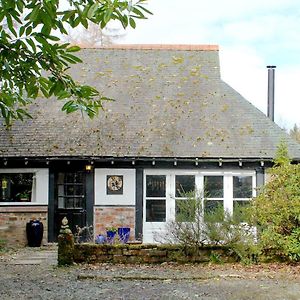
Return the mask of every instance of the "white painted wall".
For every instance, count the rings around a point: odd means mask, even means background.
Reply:
[[[105,169],[95,168],[95,205],[135,205],[136,181],[135,169]],[[107,195],[106,185],[107,183],[107,175],[123,175],[123,194],[119,195],[115,194],[116,195]]]
[[[12,168],[10,169],[0,169],[0,173],[35,173],[34,177],[32,196],[31,202],[1,202],[0,204],[3,205],[15,206],[16,205],[37,205],[35,204],[43,205],[48,205],[49,193],[49,169],[45,168]]]

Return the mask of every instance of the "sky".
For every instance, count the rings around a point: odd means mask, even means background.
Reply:
[[[267,109],[267,65],[273,65],[277,67],[275,73],[275,121],[280,127],[290,128],[296,123],[300,126],[300,97],[299,93],[300,81],[300,4],[299,0],[253,0],[249,1],[237,0],[211,0],[207,1],[199,0],[148,0],[147,8],[154,14],[147,20],[138,20],[136,29],[126,30],[126,35],[117,43],[152,44],[218,44],[219,49],[222,79],[229,84],[260,110],[266,113]]]

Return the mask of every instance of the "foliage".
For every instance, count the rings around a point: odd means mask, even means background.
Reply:
[[[81,25],[87,28],[89,21],[99,25],[102,30],[110,20],[118,20],[124,28],[129,26],[136,28],[135,19],[146,19],[145,15],[150,13],[143,5],[147,0],[126,1],[122,0],[68,0],[69,7],[65,9],[62,0],[0,0],[0,114],[4,119],[6,125],[10,125],[13,119],[23,120],[24,116],[30,117],[24,106],[41,95],[47,98],[53,96],[61,100],[67,100],[61,109],[67,113],[79,110],[86,113],[91,118],[95,116],[102,107],[102,101],[108,99],[93,87],[76,83],[67,72],[70,66],[82,61],[73,54],[81,49],[77,46],[72,46],[68,43],[60,43],[61,35],[67,34],[67,26],[74,28]]]
[[[88,242],[92,242],[94,241],[93,226],[93,225],[81,227],[77,225],[76,226],[76,231],[74,235],[75,244],[76,243]]]
[[[261,247],[265,255],[275,255],[284,259],[288,259],[292,261],[300,261],[300,174],[300,164],[292,164],[287,154],[287,149],[284,143],[281,143],[278,148],[276,157],[274,161],[274,167],[269,170],[270,180],[264,187],[261,192],[254,201],[253,206],[253,213],[255,216],[258,227],[260,230],[259,238]]]
[[[5,252],[6,248],[6,244],[5,240],[1,239],[0,240],[0,253],[3,252]]]
[[[176,219],[167,223],[167,233],[164,240],[169,243],[175,243],[183,246],[195,255],[199,254],[202,246],[206,244],[219,245],[224,245],[228,247],[230,255],[234,255],[239,260],[248,263],[256,259],[258,250],[255,244],[254,231],[252,227],[246,223],[241,223],[241,220],[247,221],[249,218],[249,209],[243,206],[236,209],[235,216],[224,210],[222,205],[208,212],[203,211],[203,202],[206,200],[201,196],[196,196],[194,192],[185,194],[186,200],[177,201],[178,206]]]

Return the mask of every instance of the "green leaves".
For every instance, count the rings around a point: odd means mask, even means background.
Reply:
[[[61,44],[59,32],[63,35],[67,33],[67,26],[76,27],[80,24],[88,28],[88,21],[98,24],[103,29],[112,19],[120,22],[125,29],[127,26],[136,27],[135,19],[146,19],[146,15],[151,14],[144,6],[145,0],[128,1],[122,0],[69,0],[69,8],[65,10],[59,9],[62,0],[0,0],[0,87],[0,117],[2,116],[6,125],[9,126],[14,119],[22,120],[26,117],[30,117],[25,106],[35,99],[40,96],[46,97],[55,96],[60,100],[68,99],[62,109],[68,113],[79,110],[86,113],[90,118],[94,117],[102,107],[102,101],[111,100],[100,95],[98,91],[87,85],[76,84],[67,73],[70,64],[76,64],[82,62],[74,53],[80,50],[80,47],[67,44]]]

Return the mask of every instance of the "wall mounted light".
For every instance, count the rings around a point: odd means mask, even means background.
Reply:
[[[92,165],[85,165],[85,170],[87,171],[91,171],[92,169]]]
[[[264,162],[263,159],[260,163],[261,167],[264,167]]]
[[[198,158],[196,158],[195,163],[196,166],[198,166],[199,162],[198,163]]]

